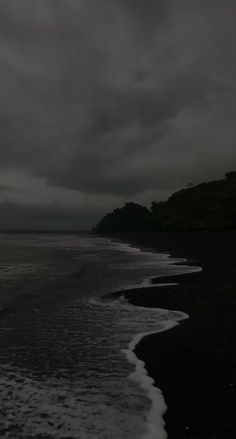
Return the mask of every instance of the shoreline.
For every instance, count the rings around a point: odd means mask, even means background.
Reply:
[[[158,331],[147,333],[139,333],[132,339],[128,345],[128,348],[121,351],[125,354],[128,361],[135,366],[135,370],[131,375],[134,379],[138,381],[141,388],[144,389],[151,402],[151,407],[146,420],[146,425],[147,429],[141,439],[155,439],[157,434],[159,439],[166,439],[167,437],[165,427],[164,415],[167,409],[167,408],[164,396],[161,390],[155,385],[155,381],[149,374],[144,361],[136,355],[136,348],[141,341],[146,337],[162,332],[167,331],[177,324],[173,322],[168,325],[166,321],[166,327]]]
[[[165,429],[169,439],[232,439],[235,435],[235,426],[233,400],[235,393],[235,375],[236,365],[234,348],[235,314],[236,273],[234,268],[233,257],[236,246],[236,232],[220,232],[218,236],[214,233],[193,235],[178,232],[171,235],[174,239],[170,244],[170,236],[165,234],[121,237],[132,244],[139,245],[142,250],[165,251],[176,257],[187,257],[186,265],[201,265],[204,270],[186,274],[158,277],[151,280],[152,288],[139,288],[125,291],[121,294],[133,305],[178,310],[189,315],[189,319],[181,321],[179,325],[164,331],[145,335],[136,346],[134,352],[138,359],[144,362],[147,373],[153,380],[156,387],[162,391],[168,409],[164,415]],[[155,284],[177,282],[177,285],[155,286]]]

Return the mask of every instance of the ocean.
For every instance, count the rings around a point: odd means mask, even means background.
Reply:
[[[0,240],[0,437],[9,439],[166,439],[163,417],[166,407],[161,390],[153,386],[153,379],[146,374],[145,364],[135,356],[134,349],[144,335],[169,329],[188,316],[180,311],[139,307],[128,304],[121,293],[114,293],[137,287],[151,287],[151,278],[162,276],[189,273],[199,269],[185,265],[184,260],[175,259],[166,254],[141,250],[120,241],[83,233],[79,234],[1,234]],[[141,289],[139,294],[145,294],[145,289]]]

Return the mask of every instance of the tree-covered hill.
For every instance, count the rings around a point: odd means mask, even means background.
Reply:
[[[104,216],[94,229],[97,232],[137,232],[167,230],[199,230],[236,229],[236,172],[228,172],[223,180],[213,181],[188,187],[175,193],[165,202],[157,202],[153,201],[150,210],[147,208],[135,203],[127,203],[122,207]]]
[[[150,217],[150,212],[148,208],[136,203],[130,202],[131,203],[126,203],[123,207],[115,209],[113,212],[109,213],[102,218],[95,228],[95,231],[100,232],[127,232],[132,231],[137,232],[142,231],[146,231],[150,230],[151,226]]]

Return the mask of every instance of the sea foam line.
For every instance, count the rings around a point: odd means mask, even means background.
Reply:
[[[147,416],[146,432],[144,434],[141,439],[167,439],[167,434],[165,428],[165,422],[163,418],[164,415],[167,410],[167,406],[162,392],[159,388],[155,386],[155,382],[153,378],[149,376],[146,368],[145,362],[138,358],[135,353],[135,349],[142,339],[147,336],[156,334],[173,328],[179,325],[179,320],[189,319],[189,316],[185,313],[177,311],[180,315],[178,321],[170,320],[163,321],[163,327],[155,331],[137,334],[128,345],[128,349],[122,351],[126,356],[129,362],[135,366],[135,371],[131,373],[130,378],[138,382],[142,389],[146,391],[148,396],[151,401],[151,408]],[[157,310],[162,310],[158,308]]]
[[[138,358],[135,353],[135,349],[140,342],[147,336],[157,334],[171,329],[179,325],[179,321],[181,321],[189,318],[188,314],[181,311],[173,311],[178,313],[178,317],[175,320],[169,319],[162,323],[162,327],[154,331],[144,333],[140,333],[134,336],[134,337],[128,345],[128,349],[121,350],[126,356],[128,361],[135,366],[135,371],[131,373],[130,378],[138,382],[142,389],[144,389],[151,402],[151,408],[147,415],[146,431],[141,439],[167,439],[167,434],[165,427],[164,415],[167,410],[167,406],[161,389],[155,386],[155,382],[153,378],[148,375],[145,362]],[[150,278],[146,278],[142,283],[138,285],[126,286],[125,291],[135,288],[146,288],[162,286],[178,285],[178,283],[162,283],[152,284]],[[187,262],[187,258],[174,258],[168,253],[157,253],[161,260],[166,262],[168,266],[180,263]],[[118,242],[117,244],[121,250],[126,252],[146,254],[154,254],[156,253],[143,251],[139,248],[133,247],[131,243],[122,243]],[[184,268],[190,267],[190,270],[177,273],[169,273],[168,276],[174,275],[189,274],[202,271],[202,267],[196,266],[190,266],[186,265]],[[166,312],[171,311],[158,308],[152,308],[152,310],[162,311]],[[156,277],[161,279],[164,275],[162,274]]]

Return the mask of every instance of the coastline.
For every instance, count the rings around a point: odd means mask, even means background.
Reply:
[[[232,439],[235,435],[235,424],[234,409],[236,361],[234,352],[235,312],[236,273],[234,265],[236,242],[236,232],[174,232],[166,233],[118,236],[122,239],[138,246],[142,249],[169,253],[173,256],[187,258],[187,264],[203,266],[202,271],[189,274],[164,277],[152,279],[152,284],[175,282],[179,285],[160,286],[148,288],[138,288],[124,292],[125,297],[132,305],[154,307],[176,310],[189,314],[189,319],[181,321],[179,325],[166,331],[144,336],[135,348],[135,355],[144,363],[148,374],[162,392],[168,409],[164,415],[165,427],[169,439]]]

